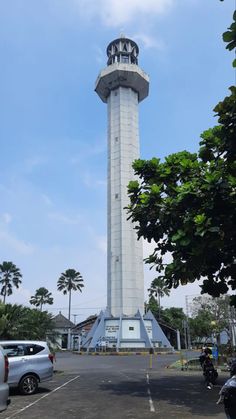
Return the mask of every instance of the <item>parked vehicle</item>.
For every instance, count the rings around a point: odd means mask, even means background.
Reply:
[[[8,378],[9,364],[7,356],[4,353],[2,348],[0,346],[0,412],[4,411],[7,407],[10,402],[9,395],[9,387],[7,382]]]
[[[228,379],[221,389],[219,393],[219,399],[216,404],[224,403],[225,413],[227,418],[232,418],[232,419],[236,417],[236,362],[231,364],[231,374],[232,374],[230,379]]]
[[[8,383],[10,387],[18,387],[21,393],[27,395],[34,394],[38,388],[38,384],[51,379],[53,375],[53,356],[50,352],[46,342],[40,341],[15,341],[0,341],[0,345],[2,346],[4,353],[8,356],[9,362],[9,368]]]
[[[236,366],[236,358],[232,358],[229,362],[228,367],[230,372],[230,376],[231,378],[234,374],[235,376]]]

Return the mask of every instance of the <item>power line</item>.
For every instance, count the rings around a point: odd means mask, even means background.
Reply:
[[[86,307],[76,306],[72,306],[71,309],[88,310],[102,310],[105,308],[103,307]],[[68,310],[68,306],[64,307],[53,307],[49,309],[51,310]]]

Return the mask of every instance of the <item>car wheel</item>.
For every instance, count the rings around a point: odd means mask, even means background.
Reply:
[[[21,379],[21,380],[19,384],[19,389],[21,393],[21,394],[28,395],[34,394],[37,391],[38,387],[38,380],[36,377],[36,376],[30,374],[25,376]]]

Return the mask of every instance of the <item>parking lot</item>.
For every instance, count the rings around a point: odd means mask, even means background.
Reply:
[[[120,419],[127,418],[131,419],[156,418],[213,418],[221,419],[225,417],[222,406],[216,405],[219,390],[228,375],[220,375],[218,386],[207,392],[200,372],[187,372],[172,370],[165,367],[177,357],[176,355],[163,355],[154,357],[151,369],[149,356],[136,355],[122,356],[81,356],[68,353],[57,354],[53,381],[42,383],[37,394],[30,396],[21,396],[17,391],[11,392],[11,403],[7,410],[0,415],[2,419],[18,418],[53,419],[58,418],[105,419]]]

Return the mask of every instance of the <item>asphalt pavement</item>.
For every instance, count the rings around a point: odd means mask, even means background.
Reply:
[[[217,385],[211,390],[206,389],[201,372],[193,372],[177,370],[172,370],[166,367],[177,359],[179,355],[158,355],[153,356],[151,365],[149,356],[140,355],[118,356],[105,356],[77,355],[66,352],[56,354],[55,373],[52,381],[41,384],[39,392],[31,396],[21,396],[15,391],[11,393],[11,404],[6,411],[1,414],[1,419],[11,419],[15,418],[24,419],[70,419],[74,418],[87,419],[141,419],[152,418],[163,419],[170,418],[183,419],[190,418],[221,419],[225,418],[222,405],[216,405],[219,390],[221,386],[228,377],[226,373],[220,374]]]

